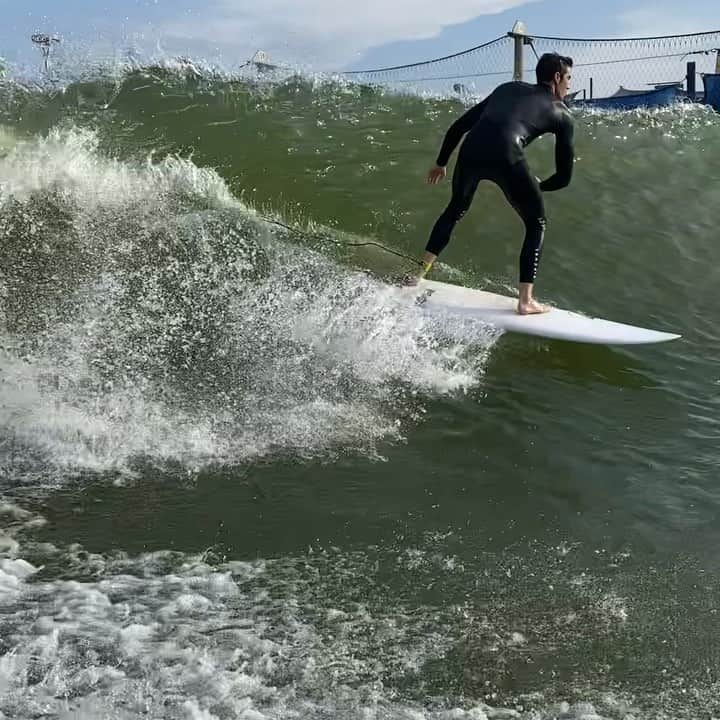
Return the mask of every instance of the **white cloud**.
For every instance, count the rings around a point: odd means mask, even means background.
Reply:
[[[165,25],[161,30],[166,37],[232,48],[244,59],[256,49],[263,49],[279,60],[301,61],[318,69],[339,69],[368,49],[391,42],[425,39],[435,36],[446,26],[462,23],[483,15],[498,13],[539,0],[425,0],[311,0],[215,0],[197,16],[188,16]]]

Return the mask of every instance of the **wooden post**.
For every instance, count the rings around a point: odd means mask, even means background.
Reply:
[[[514,56],[513,81],[521,81],[523,78],[524,67],[523,66],[524,44],[527,37],[527,32],[524,23],[520,21],[516,21],[511,31],[506,34],[514,39]]]
[[[694,102],[696,98],[696,62],[687,62],[686,76],[687,94],[689,96],[690,100]]]

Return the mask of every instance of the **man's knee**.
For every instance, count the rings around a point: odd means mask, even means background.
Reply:
[[[539,216],[531,216],[525,218],[525,223],[528,233],[537,236],[541,242],[545,233],[547,225],[547,219],[541,215]]]
[[[453,221],[457,222],[462,219],[469,209],[470,207],[472,198],[457,197],[459,198],[453,198],[448,207],[449,214],[451,215]]]

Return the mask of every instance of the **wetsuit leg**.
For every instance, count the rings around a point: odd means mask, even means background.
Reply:
[[[524,160],[512,164],[497,176],[496,182],[500,186],[509,202],[521,218],[525,226],[525,235],[519,261],[520,283],[533,283],[536,277],[541,256],[546,224],[544,204],[538,184],[531,174],[527,164]]]
[[[453,174],[451,199],[445,209],[437,220],[432,230],[426,247],[426,251],[438,256],[447,245],[454,227],[467,211],[470,206],[479,182],[485,176],[481,168],[473,167],[472,156],[462,152],[462,148]]]

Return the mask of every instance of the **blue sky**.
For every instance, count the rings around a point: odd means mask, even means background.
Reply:
[[[101,53],[133,43],[149,52],[170,55],[183,54],[218,62],[229,68],[245,61],[259,48],[269,52],[272,59],[318,70],[355,69],[418,61],[456,52],[505,34],[517,19],[524,20],[530,33],[549,36],[614,37],[698,32],[720,28],[720,3],[716,0],[695,0],[690,14],[682,4],[668,0],[440,0],[257,0],[51,0],[0,0],[3,21],[0,31],[0,55],[13,62],[39,63],[39,54],[28,39],[35,32],[59,33],[65,44]]]

